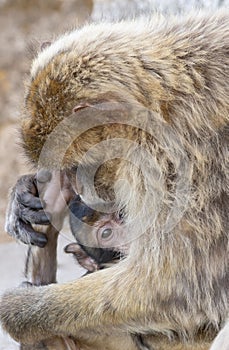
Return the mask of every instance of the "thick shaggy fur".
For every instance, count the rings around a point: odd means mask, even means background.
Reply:
[[[229,265],[228,223],[229,179],[228,165],[229,63],[229,12],[224,10],[211,14],[193,14],[184,18],[145,18],[129,22],[93,24],[65,35],[39,54],[32,66],[25,107],[26,115],[22,127],[24,147],[31,160],[37,164],[43,145],[58,124],[66,121],[74,108],[87,107],[89,122],[99,112],[100,117],[109,118],[114,124],[99,125],[83,132],[68,149],[60,163],[58,156],[65,138],[71,131],[69,124],[53,152],[46,162],[47,166],[69,169],[79,164],[81,156],[91,147],[110,137],[130,140],[131,146],[123,147],[127,157],[132,163],[124,160],[107,162],[98,172],[95,179],[98,192],[104,198],[112,198],[118,208],[124,208],[126,224],[130,224],[140,210],[143,219],[138,221],[139,225],[132,226],[132,241],[128,258],[111,269],[97,272],[73,283],[6,292],[3,297],[0,308],[1,320],[4,327],[15,339],[25,342],[44,339],[52,334],[70,335],[80,339],[92,334],[109,333],[114,330],[146,334],[144,339],[155,349],[207,349],[228,316],[229,310]],[[124,105],[124,125],[117,124],[112,112],[107,112],[103,102]],[[183,213],[175,225],[165,226],[166,220],[174,205]],[[150,112],[150,119],[137,120],[138,110],[145,108]],[[176,190],[181,168],[184,163],[184,184],[179,183],[180,191]],[[100,156],[95,149],[93,156],[86,159],[91,167]],[[133,147],[131,142],[142,147],[151,157]],[[129,115],[126,107],[129,103],[137,107]],[[125,122],[126,116],[133,120],[137,127]],[[144,234],[139,235],[140,229],[147,224]],[[156,120],[160,127],[160,136],[155,125]],[[75,112],[75,118],[84,111]],[[157,202],[161,205],[158,213]]]

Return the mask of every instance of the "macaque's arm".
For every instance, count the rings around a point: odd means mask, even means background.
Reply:
[[[47,244],[42,248],[35,246],[29,246],[26,268],[26,277],[31,281],[23,284],[29,286],[35,285],[38,286],[51,284],[56,282],[57,260],[57,241],[59,232],[57,228],[62,227],[62,223],[64,216],[60,214],[57,218],[54,212],[52,224],[46,225],[37,225],[32,227],[38,232],[44,232],[48,239]],[[47,349],[70,350],[80,350],[76,344],[72,339],[68,338],[55,337],[41,342],[28,345],[20,344],[20,350],[43,350]],[[39,191],[39,195],[41,199],[47,197],[46,190],[48,191],[48,195],[50,195],[50,187],[53,187],[53,182],[55,178],[50,178],[50,182],[38,182],[45,177],[41,177],[37,177],[37,187]],[[55,201],[55,197],[51,196],[47,201],[47,209],[51,214],[56,208],[55,203],[52,202],[52,197]]]
[[[23,289],[18,288],[7,292],[3,296],[0,305],[0,318],[4,329],[16,340],[25,343],[31,343],[57,335],[78,337],[81,331],[93,330],[93,332],[104,330],[104,328],[113,329],[133,330],[137,319],[141,325],[144,324],[145,315],[149,312],[149,303],[145,300],[141,302],[140,297],[143,293],[137,288],[142,284],[140,280],[136,285],[134,277],[130,271],[120,270],[120,263],[118,267],[103,270],[89,275],[74,282],[61,285],[57,284],[41,287],[34,287]],[[139,298],[136,303],[136,294]]]
[[[59,231],[62,227],[64,216],[64,209],[65,203],[61,203],[66,199],[58,199],[61,195],[61,191],[58,191],[57,184],[61,177],[46,171],[42,171],[37,174],[36,181],[37,190],[41,202],[45,203],[47,211],[52,215],[52,219],[49,225],[33,225],[32,228],[38,233],[44,233],[48,241],[44,248],[33,246],[30,248],[27,260],[26,272],[27,278],[29,278],[32,284],[37,286],[50,284],[56,282],[57,258],[57,243]],[[33,196],[30,201],[34,200]]]

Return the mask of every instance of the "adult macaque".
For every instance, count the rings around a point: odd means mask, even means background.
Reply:
[[[176,349],[207,350],[228,317],[229,312],[228,175],[227,155],[228,151],[229,83],[229,20],[228,9],[205,14],[195,13],[186,17],[139,19],[117,23],[91,24],[63,36],[39,54],[33,63],[25,103],[25,117],[22,123],[22,137],[26,153],[34,164],[54,171],[59,170],[70,179],[70,183],[88,206],[106,214],[123,211],[123,245],[129,249],[128,257],[109,269],[100,270],[72,283],[7,291],[1,300],[0,311],[2,325],[15,339],[25,343],[44,340],[51,335],[71,336],[78,340],[85,339],[92,341],[112,332],[147,335],[144,341],[155,350]]]

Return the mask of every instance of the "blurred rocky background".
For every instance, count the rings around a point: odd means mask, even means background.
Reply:
[[[17,285],[17,279],[22,277],[25,247],[20,249],[4,231],[4,220],[9,189],[13,186],[19,176],[32,171],[23,155],[20,145],[19,128],[19,121],[23,103],[24,85],[24,80],[29,71],[33,51],[38,49],[42,42],[52,40],[65,31],[81,25],[91,17],[96,21],[106,18],[111,19],[134,17],[137,13],[150,13],[149,9],[175,13],[189,10],[193,7],[202,7],[215,9],[220,6],[229,6],[229,0],[99,0],[0,0],[0,121],[0,244],[0,256],[1,260],[0,267],[0,292],[6,288]],[[0,329],[0,350],[14,350],[19,348],[14,342],[2,335]],[[64,272],[64,265],[60,263],[62,276]]]

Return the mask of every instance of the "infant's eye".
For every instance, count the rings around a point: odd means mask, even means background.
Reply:
[[[113,233],[111,228],[107,228],[103,230],[101,234],[101,238],[104,239],[105,239],[109,238],[112,234]]]

